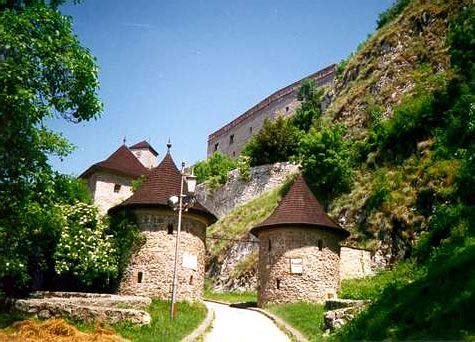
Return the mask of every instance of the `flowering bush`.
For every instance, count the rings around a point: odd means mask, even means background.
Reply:
[[[57,274],[64,275],[70,275],[78,279],[86,285],[91,285],[94,280],[98,278],[104,278],[109,279],[117,276],[117,252],[112,235],[106,235],[107,226],[105,222],[99,218],[97,210],[94,206],[79,202],[72,205],[66,204],[58,205],[63,217],[63,228],[54,254],[55,268]]]

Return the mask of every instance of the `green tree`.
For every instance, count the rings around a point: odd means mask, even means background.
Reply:
[[[303,82],[303,83],[299,91],[298,100],[302,102],[291,119],[291,123],[295,126],[304,131],[308,132],[312,125],[315,119],[321,118],[322,112],[321,108],[322,104],[322,100],[324,93],[323,89],[320,89],[316,87],[315,81],[311,80],[307,80]]]
[[[226,155],[219,152],[215,152],[206,160],[198,162],[194,166],[194,172],[197,177],[197,181],[200,183],[205,181],[209,181],[215,185],[218,185],[226,183],[228,172],[236,168],[236,162]]]
[[[298,128],[292,124],[291,120],[279,117],[273,121],[271,121],[266,119],[262,128],[248,143],[243,150],[241,154],[250,158],[250,165],[254,166],[274,163],[288,161],[291,157],[296,155],[300,139],[302,134]]]
[[[46,236],[57,236],[49,226],[35,223],[55,216],[54,204],[64,200],[64,191],[55,188],[56,177],[48,162],[48,155],[63,157],[72,151],[72,147],[62,135],[48,129],[45,120],[55,117],[61,117],[72,122],[79,122],[97,117],[101,110],[101,104],[97,96],[98,82],[95,60],[88,50],[82,46],[72,31],[72,21],[54,8],[62,1],[12,1],[0,1],[0,204],[0,286],[11,294],[32,285],[32,280],[39,278],[38,274],[47,266],[37,262],[52,251],[41,249],[35,244]],[[78,192],[72,191],[69,195],[76,196]]]

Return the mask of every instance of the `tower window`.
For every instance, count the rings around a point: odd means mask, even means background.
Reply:
[[[251,125],[249,128],[249,133],[252,133],[253,132],[253,128]]]
[[[214,148],[215,153],[217,150],[218,152],[219,146],[219,142],[217,143],[215,143]]]
[[[230,145],[234,143],[234,134],[231,134],[229,138],[229,143]]]
[[[289,107],[287,105],[285,109],[286,111],[287,113],[289,111]]]
[[[320,238],[317,243],[318,244],[318,248],[321,252],[323,248],[323,242]]]
[[[232,153],[233,158],[234,156],[235,158],[235,154],[236,154],[234,150]]]
[[[192,285],[193,283],[193,275],[191,275],[189,279],[189,285]]]
[[[167,228],[167,232],[169,235],[173,234],[173,230],[174,230],[173,224],[169,223],[171,224],[168,224]]]
[[[143,272],[138,272],[137,277],[137,283],[142,283],[143,279]]]
[[[121,185],[119,184],[115,184],[114,187],[114,192],[117,193],[120,191],[121,187]]]
[[[276,281],[276,288],[279,289],[280,289],[281,281],[282,280],[278,279]]]
[[[272,243],[270,237],[268,240],[268,251],[271,251],[272,247]]]

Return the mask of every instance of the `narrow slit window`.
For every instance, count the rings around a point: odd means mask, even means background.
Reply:
[[[121,187],[121,185],[119,184],[115,184],[114,187],[114,192],[117,193],[120,191]]]
[[[167,228],[167,232],[169,235],[173,234],[173,230],[174,230],[173,224],[169,223],[171,224],[168,224]]]
[[[189,279],[189,285],[192,285],[193,283],[193,275],[191,275]]]
[[[280,289],[281,281],[282,280],[278,279],[276,281],[276,288],[279,289]]]
[[[249,133],[251,133],[251,135],[253,131],[253,127],[251,125],[249,128]]]
[[[230,135],[229,139],[229,143],[230,145],[234,143],[234,134],[233,134],[231,135]]]
[[[142,283],[143,279],[143,272],[138,272],[137,277],[137,283]]]
[[[286,112],[290,111],[289,110],[289,107],[288,106],[285,108]]]
[[[219,147],[219,143],[215,143],[214,148],[215,153],[217,150],[218,152]]]
[[[321,252],[323,248],[323,241],[320,239],[317,244],[318,244],[318,248]]]
[[[270,237],[268,240],[268,251],[271,251],[272,247],[272,243]]]

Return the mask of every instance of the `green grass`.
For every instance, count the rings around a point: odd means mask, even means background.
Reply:
[[[13,323],[17,321],[20,321],[26,318],[26,316],[21,314],[15,313],[11,313],[0,311],[0,329],[3,329],[9,326]]]
[[[204,298],[206,299],[219,301],[224,302],[231,304],[244,303],[257,303],[257,294],[254,292],[222,292],[222,293],[210,291],[211,290],[205,290]]]
[[[323,340],[322,333],[323,335],[324,319],[324,309],[323,305],[303,302],[299,302],[299,303],[272,305],[267,306],[266,309],[282,319],[287,323],[300,332],[311,341],[319,341]]]
[[[193,331],[206,318],[207,310],[203,304],[196,302],[177,302],[177,315],[174,321],[170,321],[169,314],[169,301],[154,300],[148,310],[152,317],[152,321],[150,325],[146,326],[139,326],[128,323],[119,324],[113,327],[118,334],[133,341],[179,341]]]

